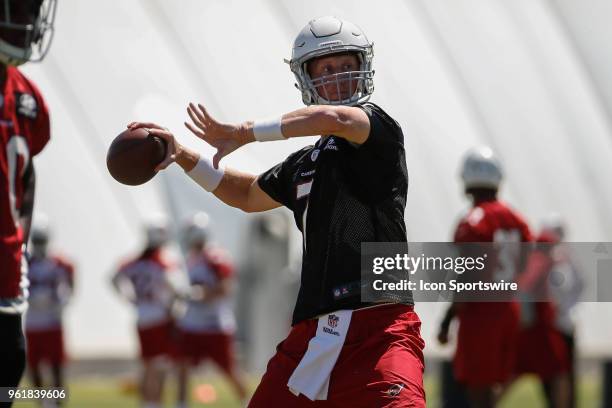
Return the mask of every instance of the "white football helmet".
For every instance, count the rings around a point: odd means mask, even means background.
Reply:
[[[41,213],[37,213],[34,218],[31,226],[30,233],[30,238],[33,245],[45,245],[48,243],[51,234],[50,231],[49,219],[46,215]]]
[[[147,248],[158,248],[166,244],[170,238],[169,226],[167,218],[161,214],[156,214],[149,217],[145,222],[144,228]]]
[[[492,150],[489,147],[483,146],[468,151],[464,158],[461,175],[465,188],[485,188],[498,189],[503,177],[501,165]]]
[[[31,256],[38,258],[42,258],[46,257],[47,251],[49,244],[51,233],[50,223],[48,217],[42,213],[36,213],[32,221],[30,232],[30,244],[29,251]]]
[[[301,91],[304,104],[309,105],[315,104],[330,105],[346,105],[351,106],[365,102],[369,99],[374,90],[373,78],[374,72],[372,68],[373,46],[359,27],[349,22],[330,16],[313,19],[303,28],[294,41],[291,60],[287,62],[297,81],[296,87]],[[309,60],[323,56],[349,52],[354,53],[358,56],[361,66],[360,70],[328,75],[313,81],[308,74],[307,65]],[[350,98],[336,101],[331,101],[318,94],[316,88],[331,83],[336,85],[339,92],[341,82],[358,81],[357,89]]]
[[[562,217],[559,213],[550,213],[542,219],[541,225],[541,229],[542,233],[550,234],[557,238],[560,241],[564,239],[565,233],[565,223]]]
[[[51,43],[57,2],[56,0],[0,0],[0,63],[17,66],[29,61],[37,62],[42,60],[48,51]]]
[[[205,243],[209,235],[209,216],[204,212],[198,212],[188,219],[185,223],[183,229],[183,240],[187,246],[191,246]]]

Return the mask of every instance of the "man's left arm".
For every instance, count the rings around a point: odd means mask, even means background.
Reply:
[[[198,137],[217,149],[217,153],[213,159],[213,163],[216,168],[219,160],[223,157],[242,146],[255,141],[262,141],[279,140],[296,137],[327,135],[335,135],[356,144],[364,144],[370,135],[370,119],[364,110],[358,107],[319,105],[302,108],[282,115],[272,120],[260,121],[248,121],[238,124],[226,124],[215,120],[201,104],[190,104],[187,110],[193,123],[185,123],[186,127]],[[132,123],[128,127],[146,127],[147,123]],[[151,131],[157,136],[159,131]]]
[[[318,135],[332,135],[340,137],[357,144],[363,144],[368,138],[370,131],[370,120],[367,114],[361,109],[356,107],[319,105],[302,108],[286,114],[281,117],[281,127],[283,136],[287,138],[296,137]]]

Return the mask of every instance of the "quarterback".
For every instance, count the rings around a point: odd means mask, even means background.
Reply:
[[[130,123],[129,128],[147,127],[151,134],[164,138],[169,146],[167,158],[158,166],[161,170],[173,162],[178,163],[193,180],[225,203],[247,212],[258,212],[284,206],[293,212],[296,224],[303,236],[303,253],[300,290],[293,314],[292,330],[280,345],[248,406],[253,407],[285,406],[425,407],[425,398],[422,380],[424,343],[420,335],[420,320],[414,311],[411,293],[407,291],[404,297],[368,304],[361,300],[360,250],[362,242],[407,242],[404,215],[408,184],[403,135],[399,124],[380,107],[368,101],[373,91],[373,47],[361,29],[352,23],[333,17],[322,17],[310,21],[297,36],[289,64],[306,107],[266,120],[246,121],[237,125],[220,123],[200,104],[190,104],[187,109],[192,122],[185,124],[196,136],[218,149],[212,161],[176,142],[171,132],[153,123]],[[219,167],[219,159],[248,143],[273,141],[312,135],[322,136],[313,146],[304,147],[259,176]]]

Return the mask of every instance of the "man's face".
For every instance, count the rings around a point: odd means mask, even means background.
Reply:
[[[26,44],[27,34],[26,30],[21,29],[17,26],[34,25],[39,10],[39,2],[32,0],[0,0],[0,38],[4,41],[12,45],[23,48]],[[12,24],[16,26],[11,28]]]
[[[315,58],[307,63],[308,74],[315,85],[315,89],[319,95],[329,101],[336,101],[348,99],[355,93],[360,79],[352,77],[348,73],[352,71],[360,71],[360,63],[357,55],[350,53],[345,53]]]

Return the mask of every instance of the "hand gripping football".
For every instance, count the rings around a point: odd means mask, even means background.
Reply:
[[[166,143],[163,139],[149,134],[147,130],[142,128],[131,130],[128,129],[124,131],[115,138],[109,147],[106,160],[108,169],[113,178],[123,184],[130,185],[139,185],[148,181],[154,177],[156,173],[155,168],[165,157],[167,148]]]

